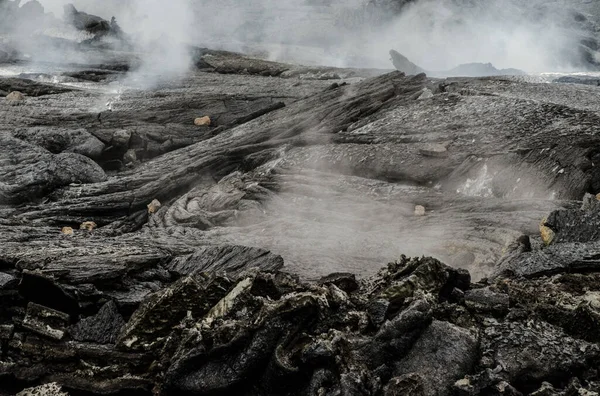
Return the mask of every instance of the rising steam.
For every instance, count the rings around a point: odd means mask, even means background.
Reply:
[[[75,6],[87,12],[99,15],[109,20],[114,15],[131,36],[138,49],[148,55],[145,65],[146,71],[174,74],[186,71],[190,60],[182,43],[268,55],[273,60],[347,67],[364,67],[391,68],[387,51],[393,48],[407,56],[410,60],[428,70],[446,70],[463,63],[490,62],[499,68],[516,68],[531,72],[574,69],[580,65],[577,49],[584,32],[575,20],[586,16],[576,15],[561,3],[553,5],[541,0],[528,2],[513,0],[420,0],[408,3],[399,14],[392,17],[388,13],[374,12],[368,0],[343,1],[339,0],[251,0],[243,2],[231,0],[173,0],[150,0],[110,1],[74,0]],[[62,7],[69,0],[41,0],[43,5],[57,16],[62,15]]]

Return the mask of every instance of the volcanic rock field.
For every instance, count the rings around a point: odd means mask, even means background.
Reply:
[[[575,2],[577,23],[589,32],[569,54],[576,57],[577,71],[502,76],[437,78],[385,68],[304,65],[276,61],[253,50],[248,53],[186,45],[192,65],[184,74],[159,79],[144,67],[144,53],[127,43],[126,26],[69,8],[67,22],[86,33],[87,40],[77,40],[40,35],[25,48],[9,33],[0,34],[0,395],[162,395],[461,396],[482,395],[591,396],[600,394],[600,83],[595,24],[600,18],[588,2]],[[48,15],[34,6],[0,0],[0,28],[14,18]],[[48,47],[60,49],[61,59],[32,59]]]

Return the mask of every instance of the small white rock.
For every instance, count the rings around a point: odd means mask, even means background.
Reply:
[[[428,88],[423,88],[423,92],[422,93],[418,98],[418,100],[428,99],[434,96],[433,92]]]
[[[415,216],[425,216],[426,212],[426,210],[424,206],[420,205],[416,205],[415,207],[415,211],[414,212]]]
[[[162,205],[160,201],[156,199],[154,199],[151,203],[147,205],[148,211],[149,214],[153,214],[157,212],[160,208]]]
[[[13,105],[17,105],[23,103],[25,100],[25,95],[18,91],[12,91],[14,92],[10,92],[6,97],[6,101],[10,104]]]

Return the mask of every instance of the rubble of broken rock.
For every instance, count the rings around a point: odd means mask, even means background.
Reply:
[[[301,281],[296,275],[260,267],[233,272],[217,271],[182,271],[176,280],[165,271],[165,286],[144,298],[131,313],[120,305],[119,299],[103,293],[91,284],[68,286],[48,276],[27,272],[21,277],[4,274],[1,288],[2,391],[7,392],[42,382],[59,384],[63,391],[80,394],[251,395],[593,395],[600,389],[600,353],[598,323],[600,316],[600,275],[568,270],[568,263],[550,275],[542,269],[525,277],[501,277],[472,283],[468,271],[451,268],[432,258],[400,258],[371,277],[360,279],[349,273],[335,273],[311,283]]]

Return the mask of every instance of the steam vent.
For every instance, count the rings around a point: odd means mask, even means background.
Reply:
[[[85,396],[108,395],[161,396],[600,396],[600,2],[584,0],[201,0],[70,0],[0,0],[0,395]]]

